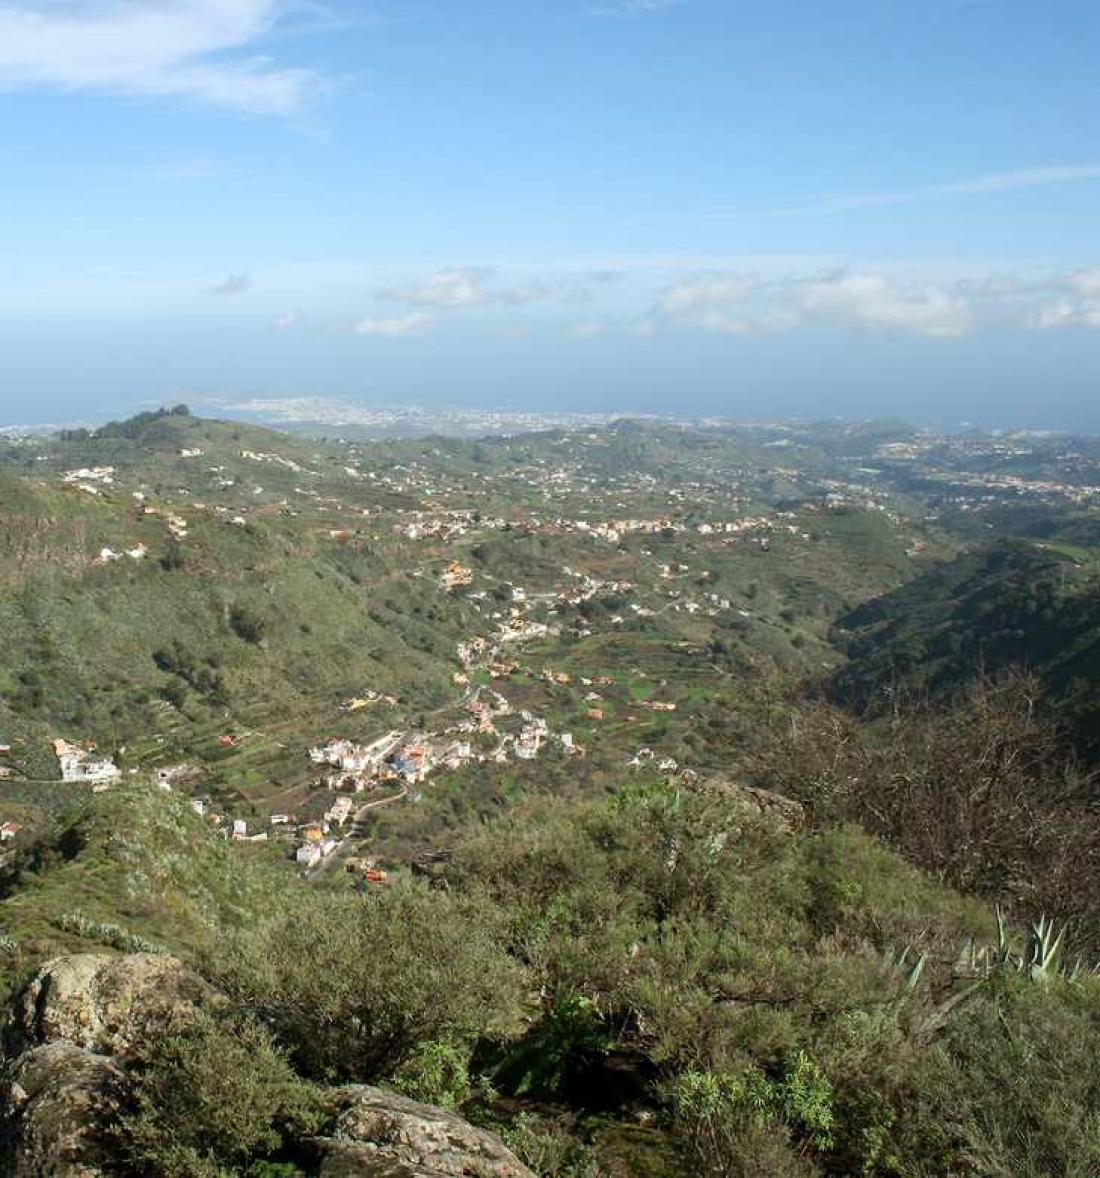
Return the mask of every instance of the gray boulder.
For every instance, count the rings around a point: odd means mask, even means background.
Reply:
[[[331,1136],[316,1141],[323,1158],[320,1173],[323,1178],[535,1178],[532,1172],[494,1135],[470,1124],[457,1115],[368,1085],[343,1089],[339,1095],[342,1108]]]
[[[9,1027],[9,1040],[14,1048],[63,1040],[92,1051],[123,1056],[135,1039],[152,1033],[167,1031],[192,1017],[197,1005],[218,999],[216,991],[174,957],[145,954],[119,956],[80,954],[55,958],[44,964],[16,1003]]]
[[[3,1142],[0,1151],[0,1173],[17,1178],[95,1178],[112,1172],[98,1129],[113,1116],[114,1101],[125,1076],[125,1059],[136,1038],[166,1032],[193,1016],[198,1004],[225,1000],[176,958],[146,954],[123,956],[81,954],[56,958],[46,962],[13,1005],[6,1029],[7,1052],[3,1070],[2,1107]]]
[[[9,1146],[4,1155],[1,1170],[11,1178],[99,1178],[107,1160],[98,1139],[97,1127],[112,1111],[111,1093],[122,1072],[107,1056],[95,1054],[66,1041],[56,1041],[27,1050],[9,1070],[4,1094]]]

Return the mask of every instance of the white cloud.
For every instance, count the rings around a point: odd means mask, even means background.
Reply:
[[[251,289],[252,281],[249,275],[242,273],[229,275],[222,281],[208,288],[206,293],[217,296],[232,296],[244,293]]]
[[[1100,297],[1100,266],[1076,271],[1068,277],[1067,284],[1075,294],[1085,297]]]
[[[419,282],[389,288],[380,292],[383,298],[404,302],[412,306],[445,309],[468,309],[494,304],[521,306],[549,299],[555,295],[555,289],[540,280],[532,280],[520,286],[509,288],[490,288],[486,285],[497,273],[493,267],[470,266],[439,270]]]
[[[734,316],[716,309],[702,311],[697,318],[697,325],[707,331],[719,334],[736,335],[760,334],[765,329],[762,321],[743,317]]]
[[[302,317],[300,312],[296,310],[292,310],[279,314],[274,320],[273,325],[276,330],[283,331],[287,331],[298,325]]]
[[[892,282],[881,274],[866,272],[839,272],[823,278],[799,284],[794,290],[794,302],[805,319],[812,321],[843,326],[862,331],[900,331],[929,337],[948,338],[966,335],[974,326],[974,315],[970,302],[958,294],[937,286],[906,288]]]
[[[1031,319],[1031,326],[1041,330],[1047,330],[1068,327],[1083,327],[1100,329],[1100,300],[1071,301],[1067,299],[1038,310]]]
[[[1051,293],[1060,294],[1056,301],[1040,307],[1030,316],[1029,325],[1036,329],[1047,330],[1068,327],[1100,328],[1100,267],[1081,269],[1059,277],[1051,285]]]
[[[607,326],[603,322],[592,320],[576,323],[569,330],[569,335],[575,339],[590,340],[600,338],[606,334]]]
[[[390,289],[382,292],[382,297],[402,301],[414,306],[441,308],[468,308],[482,305],[488,300],[483,283],[492,273],[490,269],[474,267],[439,270],[419,283]]]
[[[402,317],[380,318],[366,318],[358,322],[354,328],[356,334],[366,336],[397,337],[428,331],[433,325],[434,321],[430,313],[418,312]]]
[[[730,335],[747,335],[790,331],[813,322],[862,331],[900,331],[932,337],[955,337],[969,332],[974,322],[971,300],[956,289],[933,284],[907,285],[880,273],[837,271],[815,277],[779,276],[766,279],[746,273],[713,273],[688,277],[662,292],[646,320],[648,335],[665,326],[693,327],[708,332]]]
[[[0,88],[12,89],[39,86],[140,95],[180,95],[221,107],[252,113],[286,115],[296,111],[320,80],[308,70],[279,67],[268,58],[245,53],[277,23],[283,7],[279,0],[62,0],[58,3],[0,2]]]
[[[664,315],[675,317],[691,316],[743,303],[752,295],[757,284],[755,279],[746,275],[719,275],[696,276],[680,282],[667,289],[658,300],[657,310]]]
[[[659,296],[647,319],[635,329],[634,334],[653,335],[663,326],[672,325],[691,327],[713,333],[731,335],[748,335],[787,329],[796,325],[790,314],[770,305],[768,299],[770,284],[749,273],[713,272],[688,277],[665,289]]]

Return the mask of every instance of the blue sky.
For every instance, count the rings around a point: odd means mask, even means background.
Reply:
[[[165,399],[325,396],[356,401],[765,415],[901,414],[917,420],[1100,427],[1100,9],[1087,0],[1039,5],[1008,0],[775,0],[767,5],[722,0],[0,0],[0,421],[23,422],[101,417]]]

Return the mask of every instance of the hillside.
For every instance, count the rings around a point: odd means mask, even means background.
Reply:
[[[630,789],[599,803],[532,802],[469,833],[431,890],[406,875],[369,894],[303,886],[258,853],[222,840],[179,799],[148,786],[107,793],[23,875],[5,902],[4,958],[10,979],[33,979],[15,998],[3,1077],[24,1095],[0,1102],[0,1160],[20,1177],[57,1164],[101,1166],[103,1175],[370,1175],[391,1150],[443,1151],[447,1144],[422,1124],[447,1124],[446,1141],[498,1157],[502,1175],[520,1176],[514,1155],[544,1178],[626,1174],[665,1178],[729,1167],[743,1174],[898,1173],[965,1173],[975,1150],[1001,1168],[1025,1159],[1030,1172],[1086,1172],[1100,1154],[1086,1117],[1095,1100],[1096,981],[1068,979],[1044,956],[1040,983],[1016,972],[1030,950],[1014,931],[995,957],[993,917],[853,830],[808,831],[797,811],[717,780],[695,790]],[[439,1108],[413,1107],[397,1093],[452,1110],[500,1135],[514,1154]],[[345,1110],[368,1098],[387,1118],[349,1121]],[[1025,1153],[1015,1143],[1019,1126],[1028,1127]],[[343,1169],[318,1158],[338,1151]]]
[[[49,781],[58,775],[51,740],[94,741],[126,771],[190,765],[193,792],[213,798],[221,812],[252,819],[278,810],[309,813],[315,777],[304,750],[332,736],[366,742],[394,729],[430,736],[460,723],[466,692],[456,675],[488,683],[489,652],[503,641],[515,705],[575,736],[597,780],[644,748],[699,769],[718,764],[756,715],[769,678],[795,676],[835,659],[827,629],[844,609],[910,577],[949,542],[913,521],[840,493],[809,445],[804,469],[785,445],[778,463],[766,439],[625,424],[601,434],[557,432],[476,442],[434,439],[380,443],[316,442],[241,424],[197,419],[180,408],[55,438],[11,441],[0,458],[0,617],[6,640],[0,667],[0,738],[15,746],[9,764],[16,780]],[[457,654],[461,643],[483,651],[468,667]],[[463,584],[445,585],[450,566],[462,569]]]
[[[55,830],[9,857],[2,877],[3,925],[7,948],[0,963],[7,984],[19,979],[30,965],[59,953],[101,948],[176,953],[193,960],[210,950],[220,936],[253,920],[263,907],[289,895],[296,882],[283,854],[271,847],[240,848],[222,839],[192,809],[185,798],[144,784],[121,787],[93,798],[87,796],[60,815]]]
[[[1100,690],[1100,568],[1090,559],[1083,561],[1055,547],[1023,542],[1003,542],[940,565],[901,587],[856,608],[838,621],[837,638],[848,659],[831,680],[839,699],[858,706],[883,706],[900,692],[944,698],[958,691],[981,670],[991,675],[1013,666],[1033,672],[1044,684],[1061,719],[1072,728],[1083,752],[1097,754],[1097,695]]]

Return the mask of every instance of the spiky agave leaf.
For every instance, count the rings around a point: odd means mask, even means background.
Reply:
[[[1037,922],[1032,925],[1029,935],[1026,954],[1026,969],[1029,977],[1035,981],[1046,981],[1057,972],[1057,963],[1066,931],[1065,926],[1056,934],[1054,922],[1042,914]]]

